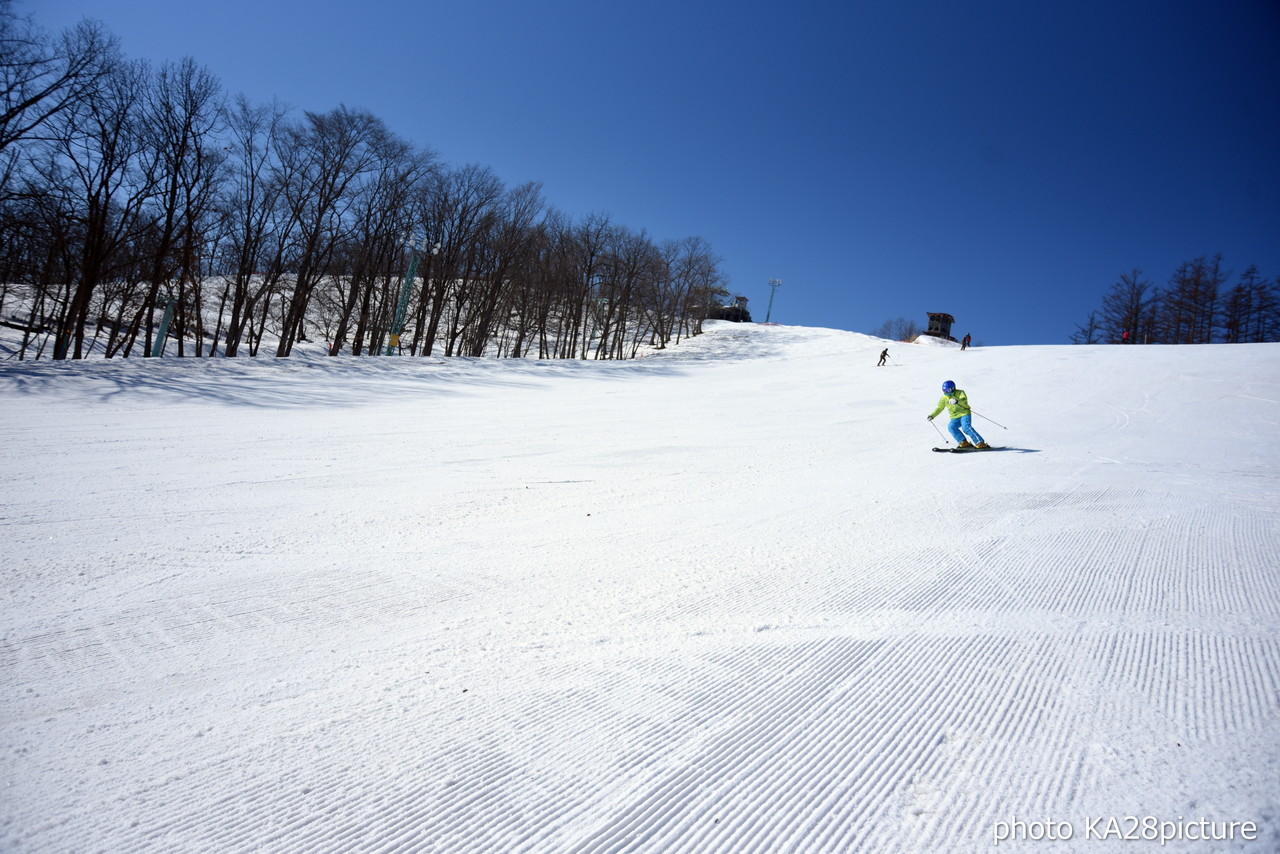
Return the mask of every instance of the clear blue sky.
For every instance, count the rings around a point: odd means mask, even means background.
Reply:
[[[221,0],[215,3],[175,3],[170,0],[17,0],[16,8],[55,30],[88,16],[106,23],[130,57],[160,61],[190,56],[217,74],[229,91],[321,112],[341,104],[369,109],[403,137],[437,152],[446,164],[487,164],[510,185],[539,180],[550,203],[575,216],[599,210],[658,239],[701,235],[721,254],[734,291],[748,297],[755,319],[764,320],[771,278],[782,279],[772,313],[777,322],[867,331],[898,315],[925,323],[927,310],[955,315],[957,333],[987,344],[1064,343],[1121,273],[1137,267],[1163,285],[1180,262],[1220,252],[1235,273],[1254,263],[1268,277],[1280,276],[1280,2],[1272,0],[987,0],[849,0],[822,2],[536,0]]]

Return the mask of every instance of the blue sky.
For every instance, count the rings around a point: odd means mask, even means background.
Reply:
[[[1064,343],[1118,277],[1136,266],[1163,285],[1181,262],[1220,252],[1236,274],[1255,263],[1266,277],[1280,276],[1280,4],[1273,0],[995,0],[979,4],[920,0],[767,3],[654,0],[638,5],[595,0],[360,0],[231,0],[186,5],[160,0],[17,0],[16,7],[52,29],[89,17],[105,22],[129,56],[159,61],[190,56],[219,76],[227,90],[321,112],[341,104],[369,109],[404,138],[437,152],[446,164],[487,164],[510,185],[539,180],[550,203],[575,216],[600,211],[657,239],[701,235],[721,254],[734,291],[748,297],[755,319],[764,320],[772,278],[780,279],[772,320],[866,332],[899,315],[925,323],[928,310],[953,313],[956,333],[986,344]]]

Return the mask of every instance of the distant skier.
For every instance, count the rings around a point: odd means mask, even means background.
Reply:
[[[967,334],[962,341],[962,351],[967,349],[971,343],[971,334]]]
[[[949,411],[950,419],[948,427],[950,432],[957,442],[959,448],[969,448],[986,449],[990,447],[973,427],[971,421],[971,412],[966,393],[962,390],[958,389],[953,381],[947,379],[942,386],[943,394],[936,408],[927,418],[931,421],[946,407]]]
[[[884,366],[888,357],[889,353],[887,348],[882,351],[877,366]]]

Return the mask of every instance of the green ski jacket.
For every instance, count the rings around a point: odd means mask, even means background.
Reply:
[[[938,415],[944,408],[948,408],[950,418],[954,419],[971,413],[966,393],[957,387],[950,395],[944,394],[935,409],[929,417],[932,418]]]

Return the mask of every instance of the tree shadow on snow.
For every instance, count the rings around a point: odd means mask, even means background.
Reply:
[[[269,409],[358,406],[378,402],[448,396],[464,396],[486,388],[534,389],[551,381],[592,380],[610,382],[645,377],[682,375],[688,372],[677,360],[649,359],[630,361],[551,360],[409,357],[349,357],[305,356],[284,358],[203,359],[177,358],[9,363],[0,367],[0,392],[90,398],[104,402],[133,397],[167,398],[184,402],[198,401]]]

